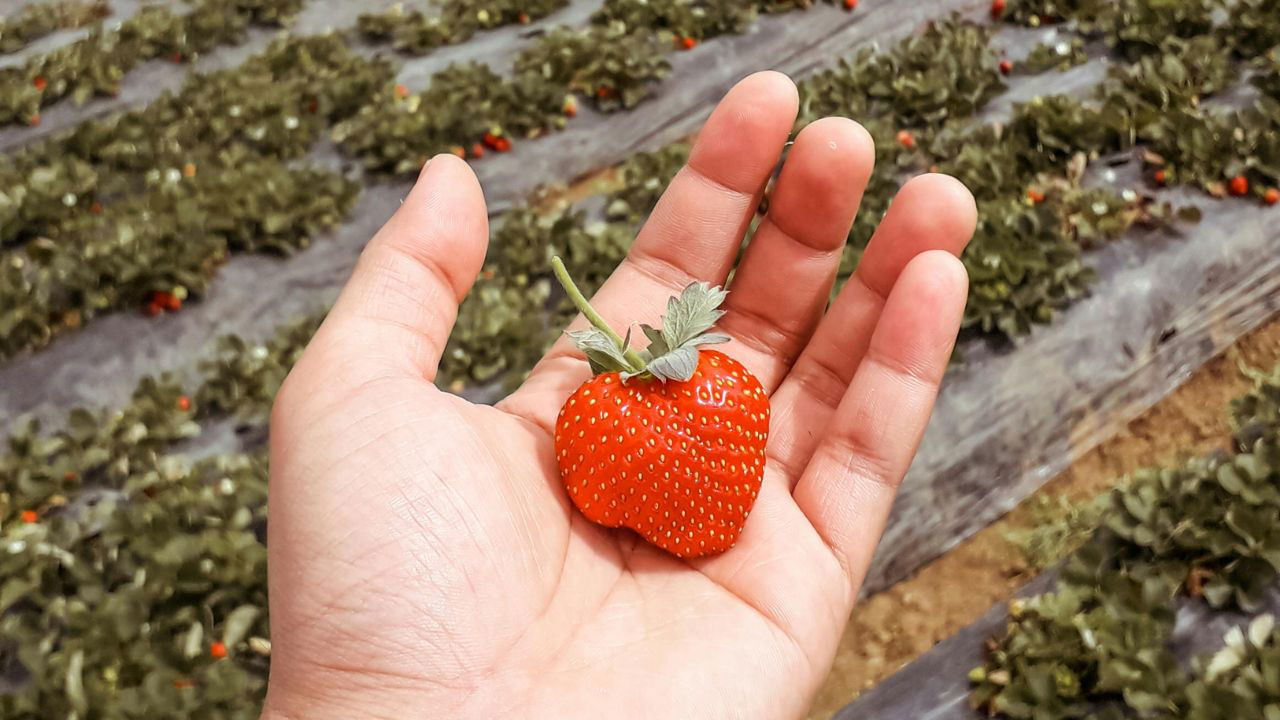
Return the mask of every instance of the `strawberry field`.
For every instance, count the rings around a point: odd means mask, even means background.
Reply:
[[[876,166],[841,265],[846,280],[898,186],[915,173],[942,171],[965,181],[979,203],[979,231],[962,259],[972,280],[963,333],[923,447],[903,488],[864,592],[886,589],[1011,509],[1280,308],[1280,1],[1263,0],[945,0],[938,3],[680,0],[447,0],[398,4],[314,0],[21,0],[0,19],[0,408],[7,440],[0,459],[0,717],[257,717],[271,657],[265,545],[268,416],[274,394],[346,280],[363,245],[398,205],[425,159],[444,151],[467,159],[483,183],[491,214],[487,262],[461,309],[436,383],[473,400],[491,402],[513,389],[577,311],[553,281],[550,257],[562,256],[589,295],[620,261],[714,103],[742,75],[770,67],[792,74],[800,88],[800,127],[827,114],[854,117],[876,138]],[[1151,471],[1128,480],[1087,528],[1102,527],[1075,555],[1055,555],[1037,596],[983,627],[995,639],[970,664],[929,666],[953,717],[1258,717],[1280,714],[1280,638],[1262,612],[1280,603],[1278,379],[1267,366],[1232,407],[1232,452]],[[909,717],[934,708],[899,704],[890,684],[850,717]],[[1184,642],[1173,622],[1187,613],[1215,631]]]

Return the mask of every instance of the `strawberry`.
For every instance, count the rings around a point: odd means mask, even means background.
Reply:
[[[998,67],[1000,73],[1007,76],[1013,72],[1014,68],[1014,64],[1012,60],[1006,58],[1000,61]]]
[[[1231,178],[1229,185],[1229,191],[1234,196],[1244,196],[1249,192],[1250,186],[1248,179],[1245,176],[1239,175]]]
[[[1271,206],[1280,204],[1280,189],[1272,187],[1265,191],[1263,198],[1265,204]]]
[[[606,527],[629,527],[653,545],[684,559],[722,552],[734,546],[761,487],[770,412],[769,400],[759,381],[740,363],[721,352],[702,349],[705,345],[727,342],[729,337],[708,332],[724,312],[718,309],[727,292],[696,282],[669,300],[662,329],[640,326],[650,343],[646,350],[637,352],[593,310],[570,279],[559,258],[552,259],[557,278],[595,328],[568,334],[587,357],[594,374],[567,399],[556,422],[554,447],[561,477],[572,501],[587,519]]]
[[[990,12],[993,18],[1000,18],[1006,9],[1006,0],[993,0],[990,8]]]

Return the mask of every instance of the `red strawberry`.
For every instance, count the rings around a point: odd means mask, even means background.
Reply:
[[[1229,189],[1231,194],[1235,196],[1245,196],[1249,191],[1250,187],[1248,179],[1245,176],[1239,175],[1234,177],[1230,180]]]
[[[704,283],[693,283],[669,302],[663,329],[641,326],[651,345],[643,353],[632,349],[590,308],[556,258],[552,262],[567,292],[596,328],[569,334],[587,355],[595,376],[577,389],[562,408],[556,424],[555,450],[562,479],[574,503],[587,518],[606,527],[629,527],[653,544],[683,559],[726,551],[735,544],[761,487],[770,412],[769,400],[759,382],[741,364],[721,352],[699,349],[703,345],[726,342],[728,337],[707,332],[724,312],[717,309],[727,293]]]

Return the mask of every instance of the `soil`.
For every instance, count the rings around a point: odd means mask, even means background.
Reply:
[[[1084,455],[1067,470],[999,521],[981,531],[950,552],[920,569],[913,577],[871,597],[855,609],[840,644],[836,661],[809,714],[810,720],[825,720],[866,689],[886,678],[941,641],[976,620],[996,604],[1009,598],[1036,573],[1007,535],[1044,516],[1033,512],[1038,497],[1064,497],[1070,501],[1086,501],[1107,490],[1125,475],[1143,467],[1165,464],[1230,445],[1227,403],[1253,385],[1240,367],[1269,370],[1280,362],[1280,321],[1279,317],[1260,327],[1194,373],[1182,386],[1127,426],[1126,430]]]

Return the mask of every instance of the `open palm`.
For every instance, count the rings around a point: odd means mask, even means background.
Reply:
[[[972,198],[955,180],[937,175],[917,177],[901,190],[852,279],[829,309],[826,305],[842,248],[874,161],[871,137],[853,121],[831,118],[812,123],[797,136],[761,224],[735,275],[719,328],[733,339],[723,350],[750,368],[770,394],[773,411],[763,488],[736,548],[718,556],[684,562],[650,546],[629,531],[595,527],[574,510],[558,478],[550,432],[562,402],[590,374],[585,359],[564,340],[552,349],[519,390],[495,407],[472,405],[432,384],[459,303],[482,264],[488,236],[481,188],[465,163],[446,155],[432,160],[400,210],[370,243],[336,305],[281,391],[272,422],[269,550],[273,655],[266,717],[285,718],[793,718],[803,713],[828,667],[891,505],[921,436],[962,315],[967,279],[957,258],[976,222]],[[717,108],[629,254],[592,303],[617,328],[656,321],[670,296],[694,279],[723,285],[795,119],[797,100],[793,83],[773,72],[742,80]]]

